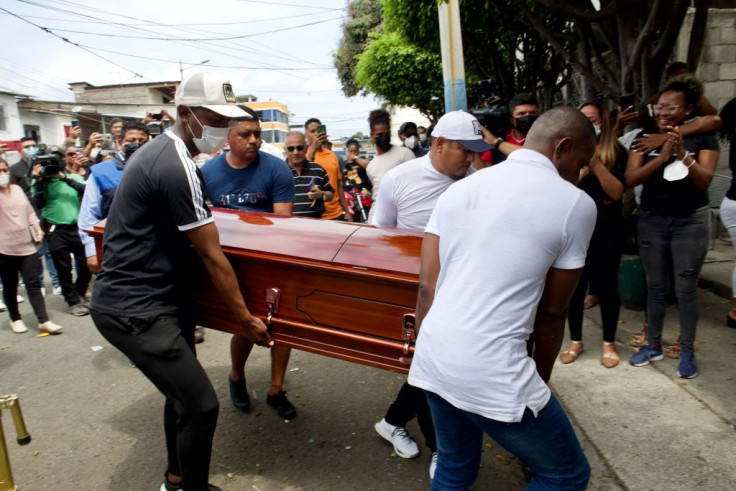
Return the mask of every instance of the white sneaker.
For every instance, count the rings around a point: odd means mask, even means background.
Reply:
[[[62,294],[62,291],[60,286],[54,286],[53,289],[52,293],[54,296],[58,296]]]
[[[392,444],[397,455],[405,459],[413,458],[419,455],[419,449],[415,441],[411,439],[406,429],[402,427],[395,426],[388,423],[385,418],[375,424],[375,428],[379,435],[381,436]]]
[[[18,304],[23,303],[25,299],[21,295],[17,295],[17,302]]]
[[[46,298],[46,291],[45,287],[41,287],[41,289],[42,297]]]
[[[46,321],[38,326],[41,331],[46,333],[53,334],[59,333],[62,329],[62,327],[58,325],[51,321]]]
[[[0,302],[0,312],[7,310],[7,307],[1,299]]]
[[[434,477],[437,466],[438,460],[438,452],[434,451],[432,454],[430,463],[429,472],[430,479],[432,480]]]
[[[14,321],[10,321],[10,326],[13,332],[16,333],[24,333],[28,331],[27,327],[23,321],[23,320],[18,319],[20,320]]]

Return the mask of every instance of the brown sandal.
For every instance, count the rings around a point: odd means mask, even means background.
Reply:
[[[647,340],[646,324],[643,330],[632,335],[629,344],[634,347],[641,347],[647,344],[648,338]]]
[[[614,351],[615,352],[607,352],[609,353],[604,352],[601,358],[600,363],[606,368],[612,368],[616,367],[619,363],[620,358],[618,354]],[[610,343],[604,342],[604,346],[613,346],[615,343]]]
[[[574,362],[583,351],[582,341],[571,341],[567,349],[561,352],[559,356],[560,361],[564,364],[568,364]],[[580,345],[580,351],[574,351],[571,349],[572,345]]]
[[[584,309],[588,309],[592,308],[598,304],[599,302],[598,297],[595,295],[589,294],[585,297],[583,305]]]
[[[680,342],[680,338],[679,335],[677,341],[667,347],[665,351],[665,355],[670,358],[679,359],[681,354],[682,350]]]

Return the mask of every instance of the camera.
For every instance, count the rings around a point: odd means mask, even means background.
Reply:
[[[502,99],[497,95],[500,91],[500,87],[495,79],[492,78],[474,83],[474,89],[475,92],[482,101],[482,105],[468,110],[479,122],[483,126],[495,135],[505,135],[510,128],[510,115],[508,109],[508,101]]]
[[[63,153],[59,147],[53,146],[48,148],[44,147],[39,147],[39,153],[32,159],[30,167],[31,169],[36,165],[40,164],[42,167],[40,176],[44,178],[56,178],[59,174],[65,168],[66,164]]]

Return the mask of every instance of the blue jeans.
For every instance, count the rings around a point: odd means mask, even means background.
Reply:
[[[667,298],[670,286],[670,278],[674,278],[674,288],[678,306],[682,350],[692,352],[698,318],[697,289],[698,277],[706,256],[709,237],[709,211],[706,206],[685,217],[670,217],[645,211],[639,212],[638,233],[639,250],[647,281],[647,316],[648,326],[647,333],[650,343],[656,346],[661,346],[663,323],[667,308]]]
[[[57,271],[53,262],[49,248],[46,239],[42,243],[37,246],[37,249],[40,259],[45,259],[45,263],[54,287],[59,287],[60,283],[59,282]],[[43,268],[41,268],[40,279],[42,286],[44,283],[43,272]]]
[[[567,416],[554,395],[535,418],[532,411],[527,408],[521,422],[509,423],[492,420],[473,413],[458,409],[433,392],[425,391],[434,422],[438,449],[438,465],[431,486],[431,491],[458,490],[467,490],[477,478],[480,461],[483,433],[488,434],[494,441],[519,458],[535,475],[526,490],[585,490],[590,476],[590,467]]]

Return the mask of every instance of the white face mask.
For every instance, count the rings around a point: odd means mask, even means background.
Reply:
[[[202,129],[202,136],[200,139],[195,137],[190,125],[188,125],[193,137],[193,142],[199,151],[206,154],[214,154],[222,148],[227,140],[229,128],[218,128],[202,125],[192,111],[191,114],[200,126]]]
[[[91,150],[90,155],[91,160],[95,160],[99,154],[101,150],[98,148],[93,148],[95,149]]]
[[[1,175],[0,176],[0,187],[5,188],[9,185],[10,178],[10,174],[3,174]]]
[[[601,133],[601,126],[599,125],[594,125],[594,129],[596,137],[599,137]]]
[[[670,181],[675,181],[684,179],[689,174],[689,170],[687,166],[680,160],[676,160],[670,164],[665,167],[663,176],[665,180]]]
[[[416,137],[415,136],[411,136],[407,138],[406,138],[404,142],[404,145],[408,148],[413,150],[415,147],[417,143]]]
[[[420,133],[419,135],[419,139],[421,142],[425,142],[427,139],[427,134],[425,133]]]

